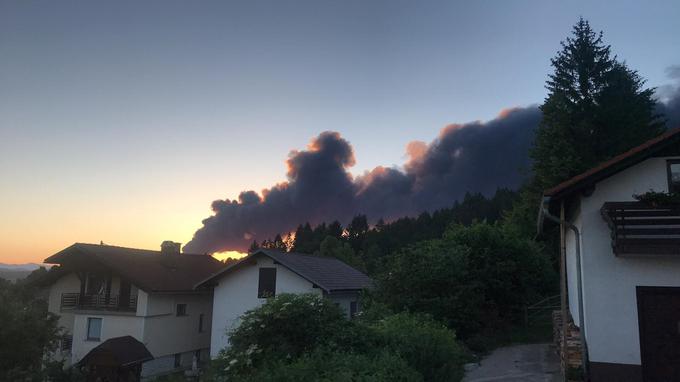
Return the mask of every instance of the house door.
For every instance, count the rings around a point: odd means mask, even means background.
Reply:
[[[680,288],[656,287],[637,287],[639,329],[642,367],[645,382],[661,382],[680,381]]]

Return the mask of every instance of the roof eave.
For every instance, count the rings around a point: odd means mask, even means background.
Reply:
[[[593,186],[597,183],[645,160],[653,156],[658,152],[664,150],[677,141],[680,141],[680,128],[669,131],[641,145],[615,157],[594,168],[605,165],[597,171],[589,170],[570,179],[556,186],[544,191],[544,197],[550,197],[552,201],[560,200],[568,197],[576,192],[581,191]],[[592,171],[592,174],[587,174]]]

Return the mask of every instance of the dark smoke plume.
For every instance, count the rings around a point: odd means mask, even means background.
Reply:
[[[291,152],[287,161],[288,181],[264,190],[259,194],[253,191],[243,191],[237,200],[218,200],[211,203],[214,214],[203,221],[203,225],[184,248],[186,252],[197,253],[237,250],[244,251],[254,239],[260,241],[280,233],[292,232],[299,223],[309,222],[314,225],[324,221],[338,220],[346,223],[356,214],[365,214],[374,222],[381,217],[386,220],[450,206],[467,191],[491,195],[498,187],[517,188],[528,174],[530,166],[528,154],[535,130],[541,118],[540,110],[536,106],[504,110],[492,121],[449,125],[430,143],[415,141],[407,144],[408,161],[400,168],[378,167],[354,178],[347,170],[356,163],[351,145],[336,132],[325,132],[316,137],[305,150]],[[680,127],[680,66],[672,66],[666,71],[674,83],[657,89],[657,111],[665,116],[668,127]]]
[[[305,150],[291,152],[287,161],[288,181],[264,190],[259,194],[253,191],[243,191],[237,200],[217,200],[212,203],[214,214],[203,221],[203,225],[183,250],[190,253],[215,252],[229,250],[245,250],[254,239],[260,241],[276,234],[293,231],[298,224],[308,222],[315,224],[325,221],[337,220],[347,223],[355,214],[363,213],[373,220],[380,218],[389,219],[452,205],[468,191],[490,195],[499,187],[517,188],[523,180],[522,172],[529,169],[528,151],[534,130],[540,119],[540,112],[537,107],[506,109],[497,118],[487,122],[477,122],[446,126],[432,143],[412,142],[407,146],[408,159],[402,168],[379,167],[354,178],[348,170],[355,162],[352,146],[336,132],[325,132],[316,137]]]
[[[666,68],[666,72],[669,78],[673,79],[673,83],[661,87],[657,89],[657,98],[658,96],[657,111],[663,115],[667,118],[667,126],[671,128],[676,128],[680,127],[680,64]]]

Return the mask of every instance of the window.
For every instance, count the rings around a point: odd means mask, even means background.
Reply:
[[[259,274],[258,297],[259,298],[275,297],[276,275],[276,268],[259,268]]]
[[[179,368],[181,364],[181,353],[178,353],[174,354],[174,368]]]
[[[200,362],[201,358],[201,350],[196,350],[194,354],[194,356],[196,360],[196,362]]]
[[[670,160],[667,162],[668,180],[669,186],[668,188],[670,193],[680,193],[680,160]]]
[[[203,324],[204,314],[201,313],[199,316],[198,331],[200,333],[204,332],[203,331]]]
[[[358,304],[357,301],[351,301],[350,304],[350,318],[354,318],[357,313]]]
[[[99,341],[101,337],[102,318],[94,318],[90,317],[88,319],[87,336],[87,340],[94,341]]]
[[[186,316],[187,314],[187,305],[185,304],[177,304],[176,309],[176,316]]]
[[[70,351],[72,347],[72,336],[68,335],[65,335],[61,340],[61,351]]]

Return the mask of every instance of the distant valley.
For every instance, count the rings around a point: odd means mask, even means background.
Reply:
[[[8,264],[0,263],[0,278],[2,278],[13,282],[19,279],[25,278],[27,276],[33,271],[44,265],[32,263],[22,264]]]

